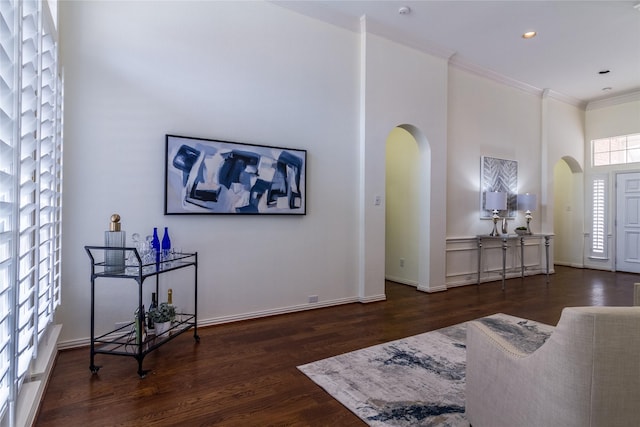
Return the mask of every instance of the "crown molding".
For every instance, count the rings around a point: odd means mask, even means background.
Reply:
[[[586,107],[586,110],[591,110],[613,106],[636,101],[640,101],[640,90],[637,90],[613,97],[589,102]]]
[[[574,106],[583,110],[585,110],[586,106],[588,105],[587,101],[584,101],[552,90],[548,90],[548,97],[564,103]]]
[[[449,63],[451,66],[488,79],[501,84],[516,88],[526,93],[538,96],[542,96],[543,90],[530,85],[508,77],[488,69],[479,66],[462,58],[455,54],[450,58]]]
[[[454,54],[449,61],[450,65],[457,68],[504,85],[515,88],[529,94],[541,97],[548,97],[574,106],[583,109],[586,107],[587,103],[579,99],[548,89],[541,89],[515,79],[510,78],[488,69],[481,67],[474,63],[465,60]]]

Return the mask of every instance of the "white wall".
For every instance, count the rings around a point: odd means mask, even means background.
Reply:
[[[560,263],[576,267],[583,267],[584,235],[584,161],[585,157],[584,146],[584,137],[585,115],[584,110],[545,96],[543,103],[543,142],[545,154],[542,167],[542,185],[543,191],[540,203],[540,212],[536,214],[544,230],[555,235],[553,240],[554,260],[556,255],[556,248],[561,246],[561,252],[557,256]],[[566,168],[561,175],[555,176],[558,164],[565,164]],[[563,222],[559,224],[554,221],[561,218]]]
[[[540,158],[541,154],[540,111],[540,97],[498,83],[452,67],[450,73],[449,108],[449,149],[447,183],[447,210],[452,213],[447,223],[447,236],[451,238],[472,236],[489,233],[492,228],[491,220],[480,220],[480,176],[481,156],[487,156],[518,161],[518,188],[524,192],[540,195]],[[524,222],[523,214],[518,211],[518,218],[509,221],[509,231]],[[539,231],[538,224],[533,223],[534,231]]]
[[[365,72],[363,108],[363,124],[361,140],[362,160],[364,167],[361,179],[362,209],[361,224],[364,238],[361,242],[363,278],[370,294],[376,294],[376,286],[384,285],[385,248],[384,207],[371,209],[376,196],[385,194],[385,148],[388,135],[396,126],[407,125],[415,131],[419,138],[421,181],[424,185],[426,194],[420,204],[419,256],[420,260],[418,289],[429,291],[445,289],[446,198],[447,148],[447,61],[373,35],[367,35],[363,39],[363,64]]]
[[[63,302],[56,319],[64,324],[62,341],[83,340],[89,336],[89,260],[82,247],[88,244],[101,244],[111,213],[118,212],[129,237],[133,233],[149,234],[154,226],[168,226],[175,246],[200,252],[199,311],[202,322],[230,320],[252,314],[265,314],[307,306],[308,296],[318,294],[321,304],[357,300],[358,275],[358,156],[359,36],[263,2],[60,2],[61,55],[65,71],[65,126]],[[307,192],[307,215],[278,217],[192,216],[163,216],[164,137],[166,133],[308,149]],[[99,286],[99,307],[112,314],[100,318],[99,329],[109,329],[114,321],[129,320],[135,303],[134,283],[122,284],[111,281]],[[183,291],[184,283],[173,283],[178,304],[187,304],[190,287]]]
[[[452,67],[449,74],[449,147],[447,185],[447,209],[449,213],[447,224],[447,284],[453,286],[474,282],[478,271],[477,248],[473,236],[491,232],[492,221],[479,219],[480,211],[479,199],[480,159],[484,155],[518,161],[518,192],[536,194],[538,205],[533,214],[531,228],[534,233],[554,233],[553,210],[553,173],[555,163],[568,156],[583,162],[584,112],[580,108],[552,99],[543,92],[539,94],[528,92]],[[502,267],[500,250],[485,250],[483,268],[489,272],[482,280],[497,280],[499,276],[495,270]],[[531,272],[540,271],[545,267],[543,247],[528,248],[532,257],[524,261]],[[582,209],[574,209],[572,221],[571,238],[582,242]],[[508,221],[510,233],[515,227],[526,224],[523,212],[518,211],[515,219]],[[582,205],[582,184],[574,184],[573,204]],[[577,249],[572,246],[570,259],[582,259],[581,244]],[[508,265],[519,266],[518,255],[514,252],[509,254]],[[549,258],[553,261],[553,242]]]
[[[447,191],[447,205],[448,219],[446,227],[448,241],[447,248],[447,287],[476,282],[478,269],[478,250],[475,236],[490,233],[493,227],[492,221],[480,219],[480,188],[481,156],[487,156],[518,161],[518,189],[539,195],[540,159],[540,97],[518,90],[452,66],[449,71],[449,125]],[[482,280],[499,280],[502,262],[502,252],[499,245],[495,248],[486,246],[483,251]],[[508,220],[508,229],[512,234],[515,227],[524,223],[524,216],[519,211],[516,220]],[[515,250],[509,250],[507,268],[515,266]],[[540,263],[540,257],[536,255],[536,260],[527,260],[527,264]],[[534,231],[539,231],[534,222]],[[539,245],[535,253],[540,254]]]
[[[101,243],[111,213],[120,213],[129,236],[133,233],[150,234],[153,226],[168,226],[175,246],[200,252],[199,319],[208,324],[353,301],[374,301],[384,298],[385,256],[385,145],[390,132],[399,125],[409,130],[419,144],[419,180],[425,191],[419,203],[418,288],[427,291],[445,290],[450,270],[475,271],[475,248],[462,249],[453,263],[448,256],[447,239],[463,236],[466,240],[488,231],[491,223],[478,219],[480,158],[484,155],[518,160],[521,189],[541,193],[543,168],[541,98],[449,66],[448,61],[365,32],[361,35],[310,19],[266,2],[60,2],[61,56],[65,71],[65,142],[63,304],[55,319],[64,324],[62,343],[84,343],[89,335],[89,261],[82,246]],[[164,140],[165,133],[308,149],[306,217],[163,216]],[[129,320],[135,303],[134,284],[110,281],[97,287],[101,313],[98,328],[107,331],[115,321]],[[178,305],[190,305],[190,275],[184,272],[172,286]],[[319,304],[308,304],[310,295],[319,295]],[[521,215],[509,228],[524,221]]]
[[[622,102],[611,105],[595,103],[590,105],[586,112],[586,135],[585,148],[589,153],[590,147],[590,141],[596,139],[636,133],[640,133],[640,98],[640,92],[633,97],[629,97],[629,102]]]

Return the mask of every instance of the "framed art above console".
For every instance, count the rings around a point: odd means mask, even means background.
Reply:
[[[480,200],[480,207],[481,219],[492,219],[492,212],[485,209],[484,197],[487,192],[501,192],[507,194],[507,209],[500,217],[515,218],[517,210],[517,195],[518,187],[517,183],[518,167],[517,161],[481,156],[481,177]]]

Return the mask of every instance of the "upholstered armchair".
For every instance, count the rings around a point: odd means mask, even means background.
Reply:
[[[589,427],[640,426],[640,307],[572,307],[564,309],[555,330],[544,344],[530,354],[523,354],[480,322],[469,322],[467,330],[466,416],[473,427]]]

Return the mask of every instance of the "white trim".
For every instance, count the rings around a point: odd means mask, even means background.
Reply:
[[[533,95],[542,96],[542,90],[533,86],[508,77],[488,69],[479,66],[474,63],[465,60],[456,55],[454,55],[449,62],[454,67],[505,85],[513,87]]]
[[[593,101],[589,102],[586,107],[587,111],[618,105],[636,101],[640,101],[640,91],[635,91],[609,98]]]
[[[526,93],[541,97],[544,95],[557,100],[574,106],[583,109],[587,106],[585,101],[547,89],[542,89],[503,75],[491,70],[481,67],[476,64],[460,58],[456,55],[453,55],[448,62],[453,66],[460,69],[504,85],[518,89]]]
[[[359,303],[368,303],[384,301],[386,300],[386,295],[384,294],[378,294],[380,295],[375,295],[357,299]]]
[[[382,294],[365,298],[351,297],[313,303],[308,303],[274,309],[253,312],[241,314],[202,319],[198,321],[198,327],[204,327],[247,320],[251,320],[278,315],[329,307],[353,303],[366,303],[386,300],[386,296]],[[59,342],[58,347],[60,350],[86,346],[90,345],[90,338],[84,338]]]
[[[417,287],[418,285],[418,281],[410,280],[407,279],[394,276],[385,275],[385,280],[391,281],[397,283],[410,286]]]
[[[585,110],[588,104],[588,102],[554,91],[549,89],[545,89],[548,93],[548,97],[565,103],[574,106],[583,110]]]
[[[446,285],[442,285],[437,287],[431,286],[418,286],[417,290],[422,292],[431,293],[446,291],[448,289]]]
[[[21,388],[19,396],[17,400],[16,422],[16,426],[33,426],[50,377],[53,370],[54,363],[57,355],[57,342],[63,325],[58,324],[50,327],[45,336],[39,341],[38,355],[36,359],[33,363],[32,369],[27,373],[25,382]]]
[[[569,262],[554,260],[554,263],[555,265],[564,266],[575,268],[585,268],[584,264],[582,263]]]

